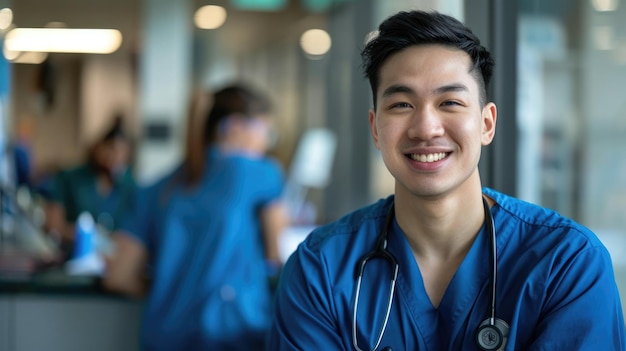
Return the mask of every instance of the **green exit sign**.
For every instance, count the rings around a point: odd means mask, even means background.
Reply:
[[[231,3],[236,7],[242,10],[248,10],[271,11],[275,11],[282,10],[287,4],[288,0],[231,0]]]
[[[332,6],[339,5],[349,0],[301,0],[305,8],[310,11],[315,12],[323,12],[329,10]]]
[[[302,0],[307,10],[315,12],[321,12],[325,10],[331,6],[333,2],[333,0]]]

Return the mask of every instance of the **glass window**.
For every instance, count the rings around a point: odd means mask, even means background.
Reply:
[[[597,233],[611,251],[623,300],[626,292],[626,156],[626,102],[623,85],[626,80],[626,10],[626,3],[615,0],[587,0],[565,1],[521,0],[518,33],[518,99],[517,122],[519,134],[517,187],[520,197],[556,210],[579,221]]]

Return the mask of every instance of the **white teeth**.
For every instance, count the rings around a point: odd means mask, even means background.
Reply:
[[[430,163],[431,162],[435,162],[445,158],[446,154],[446,153],[441,152],[443,153],[425,154],[411,154],[411,158],[414,160],[421,162],[426,162]]]

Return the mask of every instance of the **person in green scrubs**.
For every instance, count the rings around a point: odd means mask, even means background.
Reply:
[[[54,177],[50,201],[47,212],[47,226],[48,231],[60,238],[61,242],[67,244],[71,247],[74,237],[74,224],[81,213],[88,212],[98,224],[107,230],[114,230],[119,226],[122,216],[130,210],[134,196],[136,185],[130,166],[132,143],[131,137],[124,128],[122,117],[116,117],[110,128],[100,139],[95,142],[89,150],[86,162],[77,166],[61,169]]]

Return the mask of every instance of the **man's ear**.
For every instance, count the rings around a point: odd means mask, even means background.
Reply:
[[[379,149],[378,134],[378,132],[376,124],[376,113],[374,109],[373,108],[369,110],[369,123],[371,135],[373,139],[375,145],[377,149]]]
[[[482,132],[481,141],[483,146],[491,144],[495,135],[496,128],[497,114],[497,108],[495,104],[490,102],[483,107],[482,112]]]

